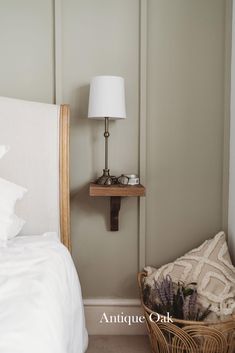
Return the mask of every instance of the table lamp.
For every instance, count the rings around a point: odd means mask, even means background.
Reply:
[[[105,124],[105,130],[104,134],[105,142],[105,167],[103,170],[103,174],[96,181],[97,184],[106,185],[110,185],[114,183],[113,179],[110,175],[108,165],[108,139],[110,135],[109,130],[109,120],[120,119],[126,118],[125,97],[124,79],[122,77],[114,76],[97,76],[92,78],[90,85],[89,103],[88,114],[88,118],[104,120]]]

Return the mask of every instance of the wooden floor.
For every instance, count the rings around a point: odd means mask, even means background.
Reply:
[[[148,336],[89,336],[89,344],[88,349],[86,353],[151,353],[151,351]]]

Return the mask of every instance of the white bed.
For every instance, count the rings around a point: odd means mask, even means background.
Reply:
[[[68,250],[60,243],[56,234],[47,233],[42,236],[20,236],[10,241],[7,247],[0,247],[0,353],[75,353],[84,352],[87,346],[87,335],[83,319],[84,315],[80,287],[76,272]]]
[[[68,106],[62,106],[30,102],[10,98],[0,97],[0,144],[10,146],[10,150],[4,158],[0,160],[0,177],[4,178],[27,188],[28,192],[17,207],[17,214],[27,221],[19,236],[9,241],[6,246],[0,246],[0,353],[83,353],[86,349],[88,340],[86,332],[82,298],[79,280],[70,253],[71,247],[69,213],[69,110]]]

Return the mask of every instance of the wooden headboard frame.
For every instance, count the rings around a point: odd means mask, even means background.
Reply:
[[[60,108],[59,144],[59,176],[60,184],[59,188],[60,200],[60,233],[61,241],[69,250],[71,253],[71,247],[70,224],[70,202],[69,179],[69,128],[70,110],[68,105],[61,105]]]

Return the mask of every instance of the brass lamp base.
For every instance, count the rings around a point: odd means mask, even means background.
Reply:
[[[103,169],[103,175],[98,178],[95,182],[96,184],[103,185],[110,185],[115,184],[115,179],[117,178],[110,176],[109,171],[109,169]]]

